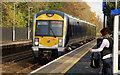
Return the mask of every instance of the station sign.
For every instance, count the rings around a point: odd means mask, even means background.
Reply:
[[[113,10],[111,10],[111,15],[119,15],[120,13],[120,7],[119,9]]]

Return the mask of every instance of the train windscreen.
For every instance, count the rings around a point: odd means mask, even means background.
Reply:
[[[63,33],[63,21],[45,21],[37,20],[36,22],[35,35],[38,36],[50,36],[61,37]]]

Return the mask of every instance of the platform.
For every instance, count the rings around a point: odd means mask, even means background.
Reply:
[[[31,40],[22,40],[24,41],[19,41],[7,42],[0,43],[0,47],[13,45],[17,45],[20,44],[18,45],[22,44],[31,43],[33,41]]]
[[[82,73],[90,75],[91,74],[95,74],[99,75],[98,74],[100,71],[100,69],[94,69],[89,66],[90,64],[90,57],[91,53],[89,52],[89,48],[93,48],[91,47],[95,46],[96,42],[96,40],[94,40],[90,42],[70,52],[62,56],[47,64],[35,70],[28,74],[26,75],[33,75],[44,74],[42,73],[47,74],[54,74],[52,73],[59,74],[66,74],[64,75],[69,74],[73,74],[71,73],[76,74],[84,74]]]
[[[81,74],[86,75],[97,75],[101,74],[101,68],[94,69],[90,67],[90,57],[89,57],[91,53],[89,52],[84,56],[76,63],[66,72],[65,71],[65,75],[70,74],[77,74],[75,73],[79,74],[83,75]]]

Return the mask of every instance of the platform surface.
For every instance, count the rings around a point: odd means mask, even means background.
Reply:
[[[97,75],[101,73],[101,68],[98,68],[94,69],[90,67],[90,58],[91,52],[89,52],[84,56],[75,64],[67,71],[65,75],[68,74],[77,74],[75,73],[79,74],[83,75],[81,74],[86,75]]]
[[[93,48],[91,47],[95,46],[96,42],[96,40],[93,41],[82,46],[64,55],[49,63],[39,68],[28,74],[26,75],[32,75],[47,74],[66,74],[64,75],[69,74],[80,74],[78,75],[85,73],[83,74],[87,74],[89,75],[89,73],[94,74],[99,73],[100,69],[94,69],[89,66],[90,64],[90,57],[91,53],[89,52],[89,48]]]

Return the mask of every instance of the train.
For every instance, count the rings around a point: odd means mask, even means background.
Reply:
[[[35,14],[33,18],[32,35],[33,46],[32,47],[33,54],[36,60],[37,59],[42,59],[40,60],[46,59],[50,60],[51,58],[55,58],[60,55],[64,53],[68,50],[68,51],[72,50],[72,48],[76,43],[80,43],[82,41],[86,41],[94,39],[96,36],[96,25],[90,23],[85,21],[72,16],[62,12],[54,10],[44,10],[46,11],[41,11]]]

